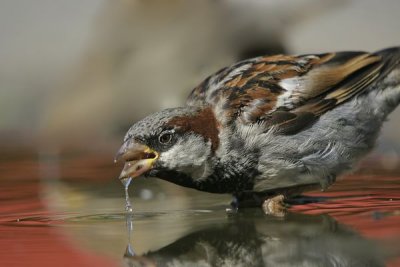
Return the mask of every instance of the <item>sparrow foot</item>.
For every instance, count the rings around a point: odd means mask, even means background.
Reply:
[[[239,202],[238,200],[234,195],[233,198],[230,204],[230,207],[226,208],[226,212],[229,214],[234,214],[238,212],[239,206]]]
[[[263,210],[265,214],[272,215],[278,217],[282,217],[286,215],[288,205],[284,203],[285,198],[283,194],[269,198],[265,199],[263,204],[262,205]]]

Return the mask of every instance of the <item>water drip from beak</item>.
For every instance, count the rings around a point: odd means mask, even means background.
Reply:
[[[132,180],[132,177],[128,177],[120,180],[124,186],[125,192],[125,208],[126,212],[130,213],[133,212],[133,209],[130,201],[128,189],[130,184]]]

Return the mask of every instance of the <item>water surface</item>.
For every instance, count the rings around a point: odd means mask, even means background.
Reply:
[[[225,211],[231,196],[202,193],[150,178],[134,180],[129,188],[134,212],[128,216],[125,212],[124,186],[116,179],[121,166],[114,166],[111,153],[82,154],[77,153],[60,156],[18,152],[0,156],[0,266],[400,266],[400,176],[397,170],[385,171],[372,167],[338,182],[326,192],[310,192],[304,197],[293,200],[288,214],[283,218],[264,215],[261,209],[247,209],[228,215]]]

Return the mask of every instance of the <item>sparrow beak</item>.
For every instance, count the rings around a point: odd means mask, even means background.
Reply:
[[[114,162],[125,161],[124,167],[119,177],[120,180],[125,179],[130,177],[133,178],[137,177],[141,175],[152,168],[153,165],[158,158],[159,157],[158,153],[147,146],[131,140],[124,143],[117,153]]]

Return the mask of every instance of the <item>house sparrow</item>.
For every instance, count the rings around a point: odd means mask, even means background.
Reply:
[[[318,187],[325,189],[335,181],[336,177],[351,169],[373,146],[383,122],[387,116],[400,103],[400,46],[372,53],[362,52],[343,52],[294,56],[280,55],[258,57],[242,61],[221,70],[207,78],[191,92],[184,107],[166,109],[150,115],[136,123],[128,131],[122,145],[115,158],[126,162],[119,179],[142,175],[156,177],[179,185],[213,193],[230,193],[235,197],[234,206],[261,205],[280,194],[287,196]]]

